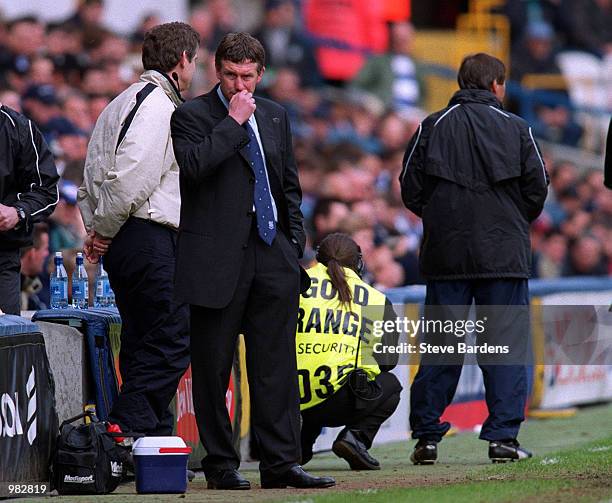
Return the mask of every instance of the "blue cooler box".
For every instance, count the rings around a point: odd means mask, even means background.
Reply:
[[[168,436],[166,437],[161,436],[157,437],[148,437],[140,438],[134,442],[132,450],[135,468],[136,489],[138,493],[185,493],[187,486],[187,463],[191,448],[186,445],[181,437]]]

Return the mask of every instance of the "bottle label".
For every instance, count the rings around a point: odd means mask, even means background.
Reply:
[[[85,282],[75,282],[77,283],[73,283],[73,297],[78,298],[87,298],[88,296],[88,284]]]
[[[95,295],[96,297],[100,297],[104,296],[104,281],[100,280],[99,279],[96,283],[96,290]]]
[[[66,300],[68,296],[67,287],[67,283],[62,281],[52,281],[50,286],[51,294],[51,298],[58,300]]]

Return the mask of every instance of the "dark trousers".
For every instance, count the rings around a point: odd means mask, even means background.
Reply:
[[[18,249],[16,250],[0,250],[0,308],[5,314],[20,315],[20,254]]]
[[[113,240],[104,262],[122,320],[120,360],[120,370],[123,382],[120,393],[111,410],[110,421],[117,423],[124,429],[142,432],[148,435],[171,435],[173,428],[173,416],[168,407],[176,392],[179,381],[189,365],[189,309],[187,305],[177,303],[173,296],[176,232],[163,226],[139,218],[129,218]]]
[[[395,375],[389,372],[383,372],[375,378],[381,389],[379,397],[371,401],[361,401],[357,404],[356,399],[348,385],[342,387],[328,399],[321,403],[302,412],[301,444],[303,455],[312,453],[312,448],[323,427],[335,427],[344,426],[355,434],[360,441],[369,449],[382,423],[391,416],[399,404],[402,387]]]
[[[207,476],[217,470],[238,469],[240,459],[232,442],[232,430],[225,399],[239,332],[245,335],[246,359],[251,405],[252,431],[260,456],[260,471],[263,477],[274,478],[298,463],[300,457],[299,434],[300,430],[299,403],[295,342],[300,275],[296,251],[280,230],[271,246],[266,245],[258,236],[254,226],[249,237],[236,290],[230,304],[220,310],[191,305],[191,340],[193,395],[199,433],[207,454],[201,463]]]
[[[511,364],[502,364],[504,360],[490,361],[490,364],[478,361],[484,378],[485,394],[489,415],[483,425],[479,438],[490,441],[516,438],[523,420],[528,388],[526,364],[519,364],[518,359]],[[440,364],[426,359],[421,364],[411,387],[411,397],[410,422],[413,438],[439,441],[451,426],[448,422],[441,423],[440,418],[447,406],[452,402],[462,370],[462,357],[453,364]],[[426,307],[426,319],[428,306],[440,306],[456,313],[456,306],[469,306],[474,299],[476,306],[529,306],[528,284],[526,279],[500,279],[496,280],[433,281],[427,282]],[[505,326],[513,333],[522,333],[526,341],[529,333],[528,308],[514,310],[510,309],[502,321],[512,317],[512,327]],[[491,334],[496,343],[504,340],[504,334]]]

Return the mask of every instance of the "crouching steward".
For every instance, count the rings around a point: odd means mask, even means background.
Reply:
[[[349,236],[337,233],[324,238],[317,251],[317,264],[308,270],[312,285],[300,298],[296,343],[302,422],[301,438],[302,464],[307,463],[313,457],[313,446],[323,427],[344,427],[333,444],[333,452],[347,461],[353,470],[379,470],[381,464],[367,452],[382,423],[392,415],[398,405],[402,388],[396,376],[389,372],[397,363],[397,356],[391,361],[384,361],[370,350],[376,341],[372,333],[373,322],[394,316],[392,306],[383,294],[360,279],[363,264],[359,247]],[[397,344],[397,332],[386,336],[383,344]]]

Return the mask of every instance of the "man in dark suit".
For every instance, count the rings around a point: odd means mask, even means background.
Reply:
[[[263,75],[265,52],[259,41],[244,32],[225,35],[216,51],[215,62],[219,84],[210,92],[180,106],[172,117],[171,126],[175,154],[180,168],[181,218],[177,250],[176,293],[178,299],[191,305],[191,346],[194,403],[200,436],[208,455],[201,461],[210,489],[249,489],[251,484],[238,473],[239,457],[232,443],[232,431],[225,400],[238,334],[244,333],[251,404],[253,434],[259,448],[262,487],[328,487],[336,484],[332,478],[311,476],[300,468],[300,418],[295,346],[298,301],[302,278],[298,260],[303,251],[305,236],[300,208],[301,194],[287,115],[282,107],[271,101],[252,96]]]

